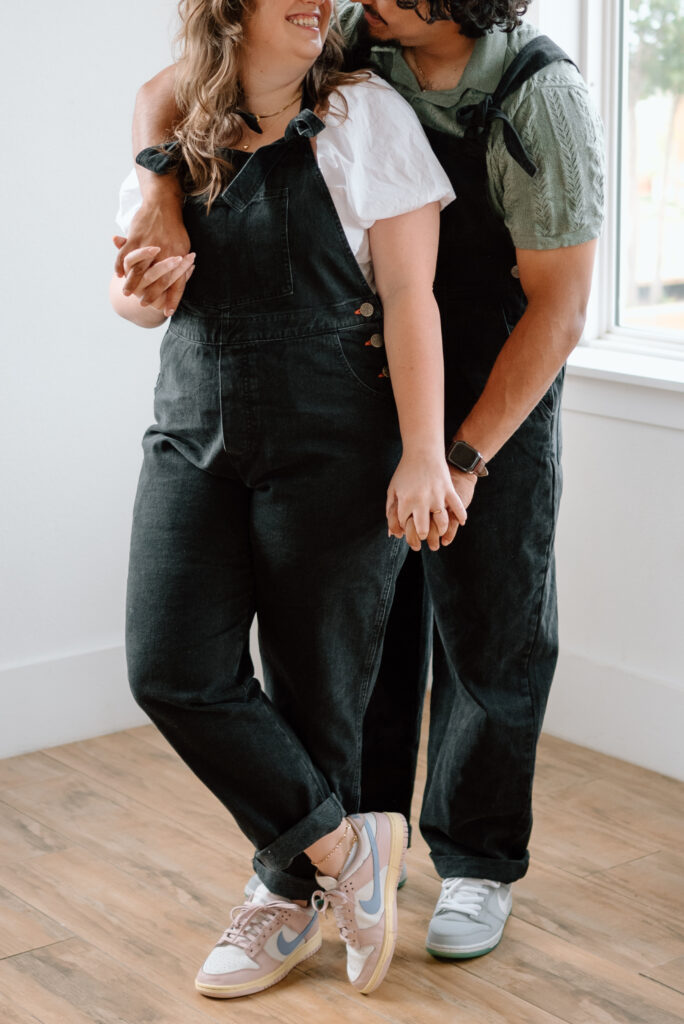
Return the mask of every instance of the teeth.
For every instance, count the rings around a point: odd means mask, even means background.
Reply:
[[[302,27],[317,28],[319,23],[318,17],[309,17],[304,16],[300,17],[296,17],[288,18],[287,20],[294,24]]]

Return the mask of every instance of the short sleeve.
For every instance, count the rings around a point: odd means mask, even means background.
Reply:
[[[494,200],[517,248],[543,250],[578,245],[598,237],[602,227],[604,208],[604,162],[602,126],[583,82],[576,76],[574,80],[558,75],[528,89],[517,108],[509,114],[537,168],[536,174],[531,178],[508,153],[500,129],[496,133],[488,155],[488,165]]]
[[[132,220],[142,203],[142,196],[135,170],[132,170],[121,185],[119,196],[119,205],[116,217],[116,224],[119,231],[125,237],[128,233]],[[176,142],[170,142],[158,147],[150,147],[142,150],[136,157],[137,164],[155,173],[162,175],[177,171],[179,166],[179,156]]]
[[[344,193],[347,214],[342,218],[369,228],[376,220],[398,216],[437,201],[442,209],[455,198],[448,178],[435,156],[416,114],[398,93],[375,75],[369,80],[341,87],[340,91],[348,107],[347,116],[342,116],[340,98],[333,97],[330,111],[326,118],[326,129],[318,138],[317,152],[319,165],[331,191]]]
[[[133,168],[120,187],[118,211],[115,218],[118,231],[123,236],[127,236],[134,216],[142,204],[142,195],[135,170]]]

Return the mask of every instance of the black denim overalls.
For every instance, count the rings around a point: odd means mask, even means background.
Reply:
[[[240,169],[208,213],[202,200],[187,198],[184,213],[197,267],[163,340],[153,426],[144,434],[144,464],[135,505],[127,607],[127,649],[131,687],[136,698],[194,772],[228,808],[256,849],[255,868],[270,890],[291,898],[306,898],[314,888],[310,863],[297,854],[359,808],[362,720],[376,674],[395,580],[406,546],[388,537],[384,513],[386,488],[401,451],[396,411],[386,370],[381,305],[355,262],[310,143],[324,125],[309,109],[292,119],[284,138],[249,155],[232,154]],[[250,625],[256,612],[271,702],[254,677],[248,647]],[[168,169],[169,157],[145,150],[139,161],[158,172]]]
[[[536,745],[557,658],[557,616],[553,545],[561,488],[559,411],[563,371],[538,405],[492,461],[489,477],[478,482],[466,526],[458,531],[454,544],[436,554],[423,552],[422,564],[435,618],[428,775],[420,824],[440,876],[482,877],[511,883],[526,872]],[[547,63],[570,59],[546,37],[537,37],[515,57],[494,93],[478,105],[459,109],[454,115],[466,125],[465,139],[426,129],[434,151],[450,177],[457,199],[442,212],[435,291],[442,319],[445,361],[447,439],[453,435],[480,396],[498,353],[527,306],[518,277],[515,248],[506,227],[490,206],[485,149],[493,120],[502,118],[508,151],[531,174],[535,169],[515,132],[500,110],[502,101]],[[429,645],[423,641],[426,609],[419,560],[410,555],[399,579],[382,664],[366,721],[367,734],[376,740],[365,747],[362,799],[408,813],[419,734],[410,732],[410,722],[420,720]],[[405,754],[391,778],[382,770],[389,750],[400,746]]]

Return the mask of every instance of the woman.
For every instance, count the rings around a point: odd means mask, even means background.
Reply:
[[[331,0],[183,0],[178,100],[184,114],[171,145],[142,152],[137,161],[161,174],[176,171],[187,195],[184,216],[194,251],[186,258],[153,262],[157,249],[137,250],[126,256],[128,279],[113,278],[111,293],[116,312],[146,327],[165,320],[162,300],[144,306],[138,299],[153,280],[167,285],[185,274],[187,290],[163,340],[154,424],[144,436],[144,461],[134,513],[127,614],[127,648],[131,686],[137,700],[196,774],[228,808],[257,851],[253,862],[261,883],[209,955],[195,983],[206,996],[229,997],[259,991],[277,982],[321,945],[315,909],[307,903],[317,884],[316,907],[332,904],[347,948],[348,977],[365,994],[378,987],[389,967],[396,936],[396,889],[406,844],[406,823],[400,814],[357,812],[363,716],[374,680],[393,586],[406,546],[388,535],[382,509],[396,506],[402,524],[412,515],[420,537],[445,535],[451,516],[466,519],[444,464],[441,347],[438,315],[432,294],[440,206],[454,197],[410,109],[393,91],[368,75],[341,75],[339,46],[328,33]],[[262,656],[273,703],[254,678],[247,644],[253,615],[258,615]]]

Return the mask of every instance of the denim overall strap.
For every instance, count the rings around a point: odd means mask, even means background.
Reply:
[[[493,120],[502,120],[504,140],[510,154],[529,176],[533,177],[536,173],[536,166],[526,150],[515,127],[501,107],[502,102],[532,76],[553,61],[562,60],[574,63],[561,49],[546,36],[539,36],[530,41],[518,54],[504,74],[493,94],[488,94],[478,103],[462,107],[456,113],[456,119],[466,129],[465,137],[470,139],[487,138]]]
[[[230,207],[237,211],[243,211],[252,199],[261,189],[267,177],[284,156],[293,144],[304,142],[316,136],[325,127],[324,122],[308,108],[299,112],[289,123],[285,131],[284,137],[271,145],[262,147],[256,151],[220,195]]]

